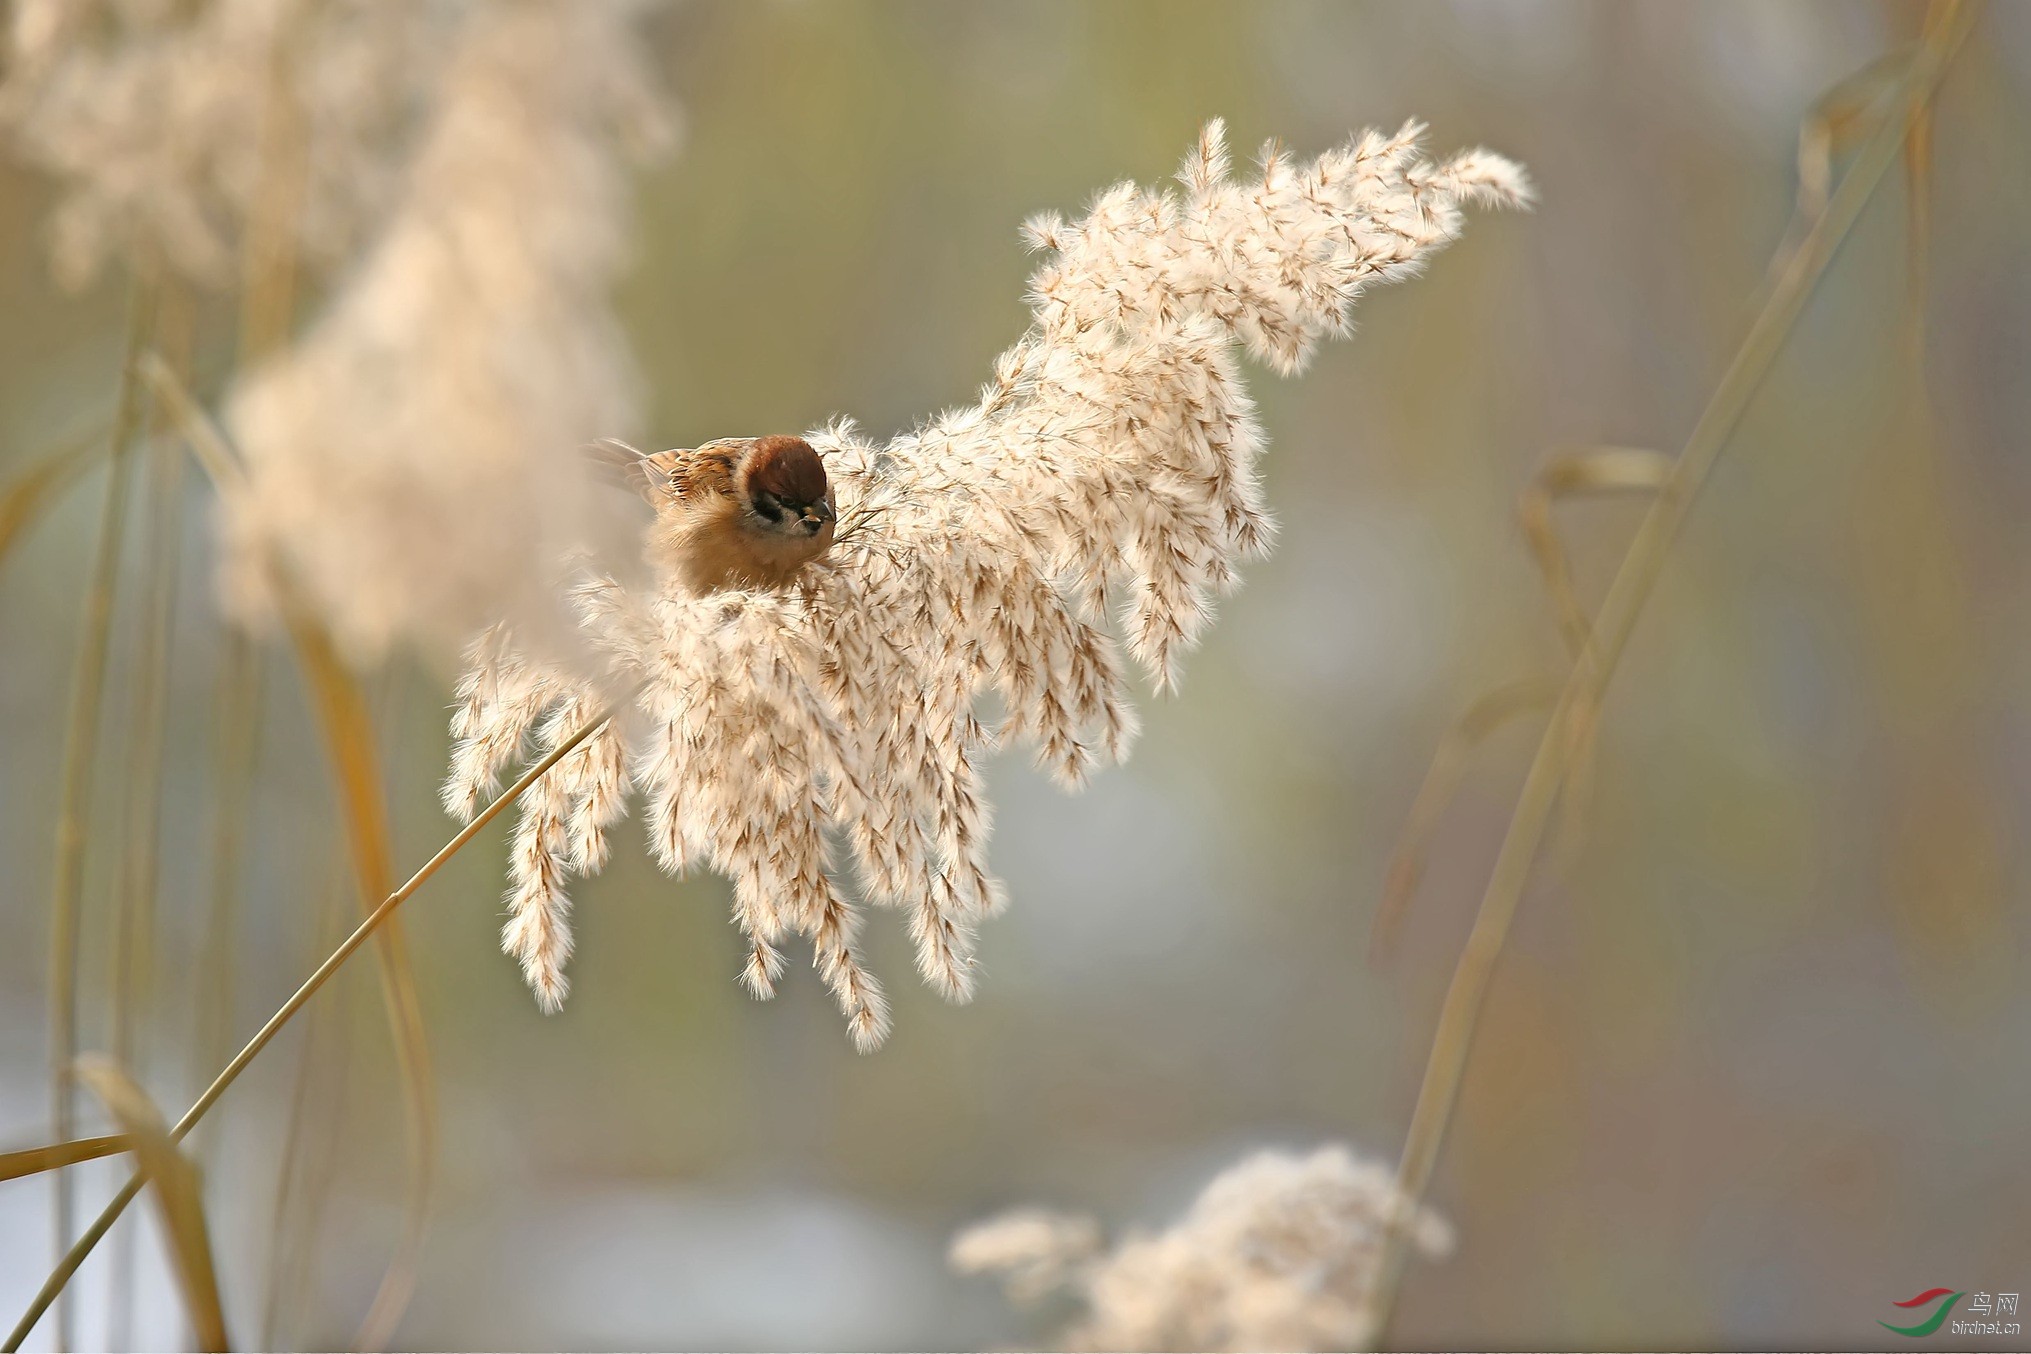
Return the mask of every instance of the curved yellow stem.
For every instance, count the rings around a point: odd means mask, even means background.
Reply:
[[[1553,712],[1524,783],[1476,918],[1444,1000],[1398,1172],[1399,1199],[1391,1226],[1386,1230],[1371,1314],[1378,1339],[1387,1330],[1405,1256],[1408,1226],[1436,1168],[1488,986],[1565,780],[1574,743],[1590,723],[1662,570],[1671,543],[1840,243],[1844,240],[1942,79],[1973,22],[1975,6],[1949,0],[1907,70],[1898,103],[1865,144],[1824,210],[1781,265],[1759,313],[1633,539]]]

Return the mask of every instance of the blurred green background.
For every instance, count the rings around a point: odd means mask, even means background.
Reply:
[[[1676,451],[1738,341],[1791,207],[1796,126],[1820,91],[1917,31],[1911,4],[790,3],[688,0],[649,29],[686,139],[640,186],[636,263],[618,298],[651,388],[654,444],[809,426],[842,412],[883,433],[968,396],[1026,321],[1020,219],[1170,173],[1204,119],[1226,116],[1237,148],[1274,135],[1309,154],[1366,125],[1428,119],[1438,152],[1481,142],[1528,164],[1542,195],[1533,216],[1477,216],[1425,278],[1367,296],[1356,333],[1291,382],[1256,371],[1282,543],[1229,602],[1175,699],[1150,701],[1134,761],[1068,799],[1014,755],[995,763],[996,859],[1014,903],[984,934],[979,998],[952,1009],[917,984],[897,917],[871,918],[872,955],[898,1010],[889,1046],[860,1058],[808,969],[771,1005],[746,997],[723,883],[663,879],[625,828],[606,875],[579,886],[572,1001],[545,1019],[496,947],[504,833],[489,830],[407,908],[446,1130],[437,1212],[403,1344],[428,1348],[974,1348],[1045,1341],[1050,1323],[943,1269],[945,1238],[979,1214],[1028,1200],[1096,1212],[1111,1228],[1167,1221],[1217,1169],[1253,1146],[1341,1140],[1394,1159],[1442,996],[1535,734],[1516,728],[1486,745],[1445,823],[1396,956],[1371,966],[1367,941],[1392,846],[1446,723],[1494,684],[1559,668],[1560,641],[1513,517],[1514,497],[1549,450],[1599,442]],[[1460,1235],[1453,1258],[1409,1273],[1397,1334],[1408,1346],[1866,1346],[1911,1292],[2031,1288],[2031,994],[2024,983],[2025,835],[2031,796],[2031,5],[1991,5],[1943,90],[1935,129],[1922,380],[1909,346],[1906,179],[1894,172],[1834,267],[1693,515],[1606,709],[1593,807],[1568,869],[1531,889],[1487,1008],[1433,1199]],[[327,1348],[349,1340],[395,1238],[403,1176],[401,1106],[373,973],[362,963],[318,1001],[320,1053],[299,1092],[300,1028],[282,1037],[203,1129],[228,1306],[252,1333],[281,1247],[282,1342]],[[97,504],[96,477],[75,487],[0,571],[0,1146],[45,1137],[43,964],[61,718]],[[290,661],[273,650],[233,1031],[249,1033],[327,949],[339,841],[327,775]],[[173,688],[162,927],[145,1082],[173,1112],[206,1082],[190,981],[205,898],[216,637],[205,495],[193,482]],[[46,182],[0,165],[0,472],[27,463],[111,398],[124,288],[61,295],[45,275]],[[386,763],[404,871],[441,843],[446,674],[412,669],[384,681]],[[11,1321],[48,1265],[44,1185],[0,1185],[0,1306]],[[1626,501],[1563,511],[1582,589],[1596,597],[1641,510]],[[140,1211],[143,1290],[134,1339],[180,1339],[174,1299]],[[309,1106],[300,1180],[276,1241],[276,1161],[296,1096]],[[119,774],[134,588],[113,667],[105,774]],[[88,1341],[108,1306],[104,1254],[77,1281]],[[86,899],[101,908],[117,862],[94,852]],[[116,1175],[87,1167],[83,1206],[96,1209]]]

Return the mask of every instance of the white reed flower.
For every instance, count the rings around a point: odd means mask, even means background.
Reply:
[[[62,192],[52,223],[55,270],[70,285],[88,282],[110,254],[159,260],[189,279],[213,285],[230,282],[247,222],[277,166],[265,163],[285,123],[301,141],[289,161],[301,180],[288,185],[297,255],[314,266],[328,266],[347,256],[387,200],[404,133],[433,75],[453,6],[393,0],[14,0],[0,119],[24,159],[58,178]]]
[[[1036,1208],[1023,1208],[1008,1212],[970,1227],[953,1239],[948,1257],[951,1268],[963,1274],[997,1274],[1011,1300],[1023,1304],[1036,1302],[1061,1289],[1076,1287],[1101,1251],[1104,1236],[1098,1221],[1090,1217]]]
[[[672,872],[701,863],[733,879],[736,918],[752,946],[744,980],[766,994],[782,965],[779,943],[789,932],[809,936],[863,1048],[881,1038],[885,1008],[851,952],[855,910],[836,882],[827,829],[847,845],[866,897],[905,910],[925,979],[955,1001],[972,991],[974,926],[1003,901],[985,857],[990,817],[980,759],[1003,739],[1025,740],[1066,785],[1123,756],[1136,727],[1107,605],[1115,597],[1129,651],[1163,690],[1210,619],[1214,594],[1235,585],[1237,561],[1265,550],[1274,532],[1255,478],[1263,439],[1236,360],[1243,349],[1286,374],[1300,369],[1320,337],[1346,332],[1350,305],[1367,284],[1407,276],[1459,232],[1464,202],[1522,205],[1530,192],[1519,168],[1482,150],[1436,164],[1418,158],[1415,125],[1389,138],[1371,133],[1309,162],[1266,151],[1258,177],[1231,180],[1217,122],[1183,167],[1183,196],[1119,185],[1076,224],[1042,217],[1028,234],[1050,257],[1032,279],[1032,327],[999,361],[979,400],[877,446],[844,421],[807,438],[823,457],[842,512],[839,541],[786,591],[689,595],[673,577],[645,595],[596,576],[578,593],[583,634],[612,664],[608,673],[534,673],[499,634],[474,651],[446,804],[469,815],[537,720],[566,703],[588,709],[590,688],[640,694],[623,736],[658,860]],[[581,818],[604,826],[620,806],[575,756],[523,808],[538,821],[517,834],[508,942],[548,1006],[562,990],[564,877],[596,861],[556,824]],[[992,728],[980,714],[983,696],[999,706]]]
[[[1181,1219],[1162,1232],[1133,1232],[1102,1252],[1097,1224],[1089,1219],[1025,1209],[976,1225],[956,1237],[950,1263],[960,1272],[1000,1274],[1012,1299],[1026,1303],[1060,1288],[1075,1294],[1084,1310],[1059,1343],[1068,1350],[1325,1350],[1366,1348],[1373,1335],[1371,1307],[1386,1224],[1401,1197],[1388,1166],[1356,1156],[1343,1146],[1328,1146],[1304,1156],[1268,1150],[1246,1158],[1211,1181]],[[1435,1214],[1421,1208],[1412,1223],[1412,1243],[1426,1255],[1441,1256],[1452,1248],[1450,1229]]]
[[[259,619],[273,607],[267,560],[278,557],[351,655],[368,663],[402,640],[450,652],[479,626],[517,609],[518,599],[553,590],[560,556],[593,535],[599,497],[583,477],[578,449],[586,429],[625,431],[640,417],[636,371],[608,298],[622,260],[629,197],[621,142],[652,143],[663,129],[634,28],[641,5],[540,0],[475,5],[457,30],[423,137],[409,162],[397,211],[324,315],[300,341],[242,383],[229,402],[229,421],[247,460],[248,492],[226,505],[227,595],[241,617]]]

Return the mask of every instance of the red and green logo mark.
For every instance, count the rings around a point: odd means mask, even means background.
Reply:
[[[1882,1321],[1878,1323],[1893,1332],[1911,1338],[1922,1338],[1932,1335],[1946,1320],[1949,1314],[1965,1293],[1938,1286],[1925,1291],[1912,1298],[1893,1304],[1899,1308],[1918,1309],[1936,1304],[1936,1308],[1929,1317],[1911,1326],[1900,1326]]]

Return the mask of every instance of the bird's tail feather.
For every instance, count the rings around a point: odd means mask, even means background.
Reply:
[[[651,462],[651,455],[621,440],[611,437],[598,439],[582,446],[581,453],[601,480],[647,498],[656,486],[657,476]]]

